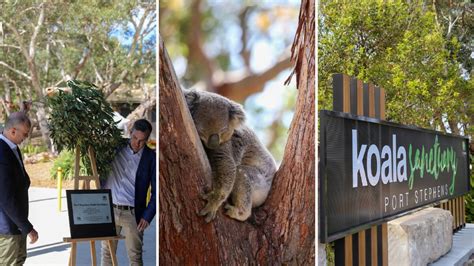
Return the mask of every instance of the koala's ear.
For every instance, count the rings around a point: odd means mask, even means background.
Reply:
[[[232,103],[230,104],[229,113],[229,121],[235,126],[233,127],[237,127],[244,123],[245,119],[245,113],[241,105],[240,105],[236,103]]]
[[[192,114],[193,111],[197,106],[199,99],[199,94],[194,90],[188,90],[184,89],[183,91],[186,101],[187,104]]]

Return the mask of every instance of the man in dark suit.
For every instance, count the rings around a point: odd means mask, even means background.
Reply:
[[[112,163],[112,168],[103,188],[111,189],[114,212],[117,234],[123,234],[125,237],[125,242],[126,248],[131,265],[143,265],[142,255],[143,237],[144,230],[149,226],[156,213],[155,190],[156,192],[156,153],[146,145],[152,130],[151,124],[146,119],[140,119],[135,122],[131,131],[131,137],[125,146],[119,148]],[[109,249],[105,241],[103,241],[101,251],[102,254],[101,265],[112,265]],[[151,185],[151,198],[147,206],[146,203],[147,191]],[[116,253],[117,242],[114,243],[112,252]]]
[[[17,145],[21,144],[29,135],[31,124],[30,120],[24,112],[17,112],[11,114],[6,121],[4,130],[0,137],[0,265],[23,265],[26,259],[26,239],[28,235],[30,239],[30,243],[35,243],[38,238],[38,234],[28,219],[29,206],[28,193],[28,189],[30,185],[30,179],[24,168],[20,151]]]

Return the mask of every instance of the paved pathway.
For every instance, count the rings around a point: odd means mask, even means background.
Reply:
[[[64,189],[62,192],[62,211],[58,212],[57,190],[45,188],[30,188],[29,192],[30,206],[30,213],[29,218],[32,223],[39,234],[39,240],[34,244],[28,244],[27,248],[28,256],[25,265],[67,265],[70,251],[70,244],[62,242],[63,237],[70,237],[66,197]],[[144,240],[144,250],[143,255],[144,265],[156,265],[156,216],[150,227],[145,231]],[[88,242],[78,243],[77,265],[91,265],[90,250],[90,246]],[[128,265],[129,263],[126,253],[125,246],[123,241],[119,241],[117,256],[119,265]],[[100,265],[100,242],[96,242],[97,260],[97,265]]]
[[[457,265],[463,265],[474,253],[474,224],[466,224],[466,227],[457,232],[453,236],[453,244],[451,250],[446,254],[438,260],[430,265],[434,266]]]

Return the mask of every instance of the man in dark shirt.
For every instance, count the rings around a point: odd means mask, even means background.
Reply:
[[[28,136],[31,127],[31,123],[25,112],[17,112],[11,114],[6,121],[4,130],[0,137],[0,265],[23,265],[26,259],[26,239],[28,235],[30,239],[30,243],[35,243],[38,239],[38,234],[28,219],[29,206],[28,193],[28,189],[30,185],[30,179],[24,168],[20,151],[17,145],[21,144]]]

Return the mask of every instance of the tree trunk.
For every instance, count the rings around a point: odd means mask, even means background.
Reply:
[[[43,141],[47,145],[48,149],[48,150],[53,151],[52,143],[50,137],[50,133],[48,124],[47,119],[47,112],[45,107],[41,105],[40,104],[37,108],[37,113],[36,113],[39,126]]]
[[[129,114],[127,115],[126,119],[132,120],[136,120],[146,116],[146,113],[153,109],[156,105],[156,95],[154,94],[144,101],[138,106]]]
[[[160,62],[159,87],[160,110],[159,167],[160,244],[159,259],[161,265],[205,265],[280,264],[313,265],[315,258],[314,250],[315,240],[315,133],[315,81],[314,36],[315,8],[313,0],[303,1],[300,13],[300,23],[293,48],[293,58],[296,65],[298,92],[295,115],[292,122],[282,164],[276,174],[269,197],[263,206],[254,210],[251,218],[243,223],[229,218],[220,211],[214,221],[208,224],[197,214],[205,203],[200,196],[205,188],[210,186],[211,173],[208,161],[188,110],[177,79],[162,40],[160,39],[159,58]]]

